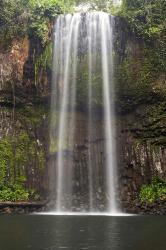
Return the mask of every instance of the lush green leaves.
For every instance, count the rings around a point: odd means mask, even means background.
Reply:
[[[53,21],[57,14],[60,14],[66,11],[67,10],[66,8],[69,4],[69,0],[65,5],[64,1],[56,0],[47,0],[37,1],[31,0],[29,1],[30,21],[30,35],[32,35],[38,37],[41,41],[44,46],[48,41],[49,39],[50,27],[50,22]],[[70,9],[71,8],[67,9],[70,10]]]
[[[34,160],[39,162],[38,163],[40,171],[42,171],[45,160],[43,151],[38,146],[36,141],[32,140],[27,133],[23,132],[18,135],[10,137],[5,138],[0,140],[0,153],[1,151],[0,158],[0,200],[5,200],[5,196],[9,201],[12,196],[12,201],[18,198],[26,200],[28,197],[29,191],[26,192],[24,189],[24,186],[26,182],[26,175],[29,166],[29,162]],[[9,193],[7,197],[7,192]]]
[[[2,44],[7,46],[9,41],[18,36],[19,34],[19,37],[25,36],[25,35],[27,31],[27,26],[26,24],[28,16],[27,11],[24,4],[26,3],[22,0],[23,1],[17,0],[1,0],[0,3],[0,38],[1,46]]]
[[[126,47],[125,55],[119,66],[117,67],[116,78],[117,82],[116,87],[120,94],[119,98],[122,107],[127,107],[126,111],[130,111],[142,103],[151,103],[161,101],[165,98],[164,84],[156,84],[165,73],[166,69],[166,6],[166,2],[162,0],[124,0],[120,14],[124,17],[128,24],[127,34],[130,36],[131,41],[134,33],[134,37],[141,38],[138,42],[142,49],[137,53],[137,47],[135,46],[136,53],[130,54],[131,47]]]
[[[22,184],[15,184],[11,185],[7,185],[9,186],[3,185],[1,185],[0,188],[0,202],[4,202],[9,201],[13,202],[20,201],[27,201],[32,199],[33,200],[37,200],[39,199],[39,195],[32,189],[28,189],[28,190],[24,188]]]
[[[166,200],[166,182],[163,180],[157,177],[156,177],[152,180],[151,184],[147,185],[143,185],[140,192],[140,198],[142,202],[146,202],[151,203],[156,201],[157,200]]]
[[[59,12],[61,13],[68,12],[70,11],[72,7],[75,3],[75,1],[73,0],[36,0],[29,0],[29,7],[33,10],[38,10],[43,11],[43,13],[44,15],[49,17],[50,16],[54,16]]]
[[[27,201],[29,198],[29,192],[22,187],[21,185],[15,184],[16,185],[8,186],[1,186],[0,189],[0,201],[13,201],[11,202],[20,201]]]
[[[156,37],[160,36],[165,30],[166,26],[166,21],[165,23],[166,15],[166,1],[164,0],[147,0],[149,1],[143,0],[124,0],[123,2],[121,14],[126,18],[127,18],[131,25],[131,26],[139,35],[143,35],[147,37],[147,38]]]
[[[0,40],[5,42],[11,40],[15,37],[19,37],[24,36],[29,33],[32,36],[36,37],[40,39],[43,45],[45,45],[49,39],[50,32],[50,28],[51,28],[50,24],[58,13],[59,14],[73,11],[72,7],[74,4],[74,0],[37,0],[39,1],[33,0],[2,0],[0,3]]]

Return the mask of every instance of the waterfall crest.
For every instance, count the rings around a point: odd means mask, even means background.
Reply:
[[[93,12],[91,13],[79,13],[72,15],[60,15],[55,23],[53,69],[52,97],[51,108],[50,147],[50,154],[52,155],[51,166],[52,176],[50,177],[53,196],[55,201],[55,211],[60,212],[69,211],[94,212],[103,211],[111,213],[118,213],[117,196],[117,178],[116,151],[114,111],[114,93],[113,84],[114,80],[113,37],[114,17],[102,12]],[[88,118],[83,132],[81,132],[79,118],[80,114],[79,107],[86,107],[83,113]],[[100,116],[96,106],[97,100],[102,105],[102,110]],[[96,132],[97,121],[101,128]],[[83,95],[82,102],[80,105],[80,95]]]

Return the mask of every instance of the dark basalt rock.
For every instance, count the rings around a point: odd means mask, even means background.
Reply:
[[[46,207],[47,201],[43,201],[39,202],[0,202],[0,213],[5,214],[12,214],[10,213],[19,214],[29,213],[40,212],[45,211]]]

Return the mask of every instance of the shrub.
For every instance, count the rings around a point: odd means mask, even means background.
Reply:
[[[29,2],[30,20],[30,35],[37,37],[41,42],[44,45],[42,46],[46,45],[49,40],[50,30],[50,22],[53,22],[56,16],[63,13],[72,11],[72,6],[75,2],[72,0],[65,1],[61,0],[42,0],[38,1],[30,0]]]
[[[35,190],[31,189],[28,190],[23,187],[23,185],[19,184],[15,184],[11,185],[5,186],[6,185],[0,186],[0,201],[3,202],[9,201],[11,202],[24,201],[33,200],[37,200],[39,199],[39,195],[37,194]]]
[[[21,185],[15,184],[12,186],[1,186],[0,189],[0,201],[13,201],[11,202],[20,201],[27,201],[29,198],[29,192],[22,187]]]
[[[142,202],[146,202],[150,203],[154,202],[158,200],[166,200],[166,182],[160,178],[158,177],[154,177],[152,181],[149,185],[143,185],[140,191],[140,199]]]

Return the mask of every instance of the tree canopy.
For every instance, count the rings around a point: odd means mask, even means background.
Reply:
[[[0,19],[0,38],[1,42],[10,40],[15,37],[19,36],[19,37],[23,36],[28,33],[28,34],[37,36],[41,39],[44,44],[47,40],[48,28],[49,30],[48,23],[58,14],[68,12],[72,12],[72,8],[76,2],[73,0],[2,0],[0,3],[0,8],[1,12]]]
[[[140,35],[144,35],[147,37],[151,37],[156,36],[156,37],[165,33],[166,25],[166,1],[164,0],[123,0],[122,8],[121,13],[125,18],[127,18],[131,25],[133,29],[137,31]]]

